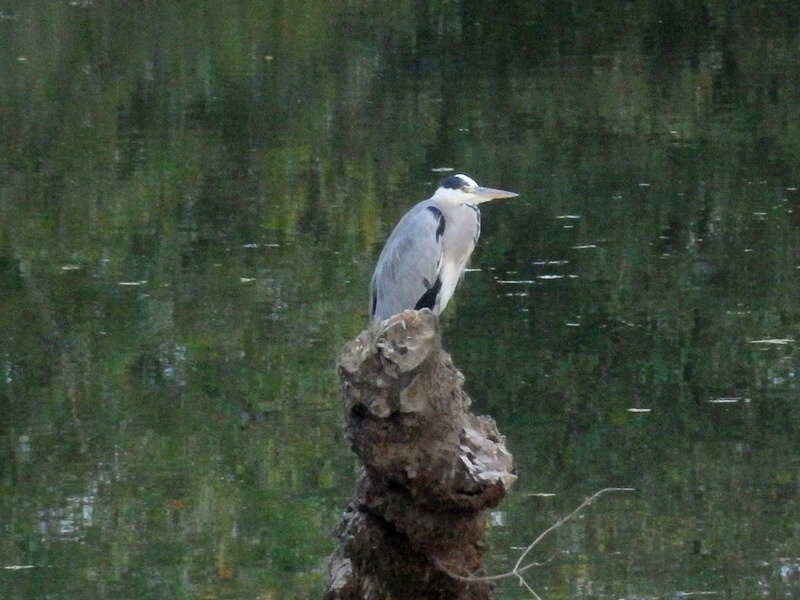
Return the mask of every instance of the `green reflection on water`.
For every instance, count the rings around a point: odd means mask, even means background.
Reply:
[[[354,464],[341,435],[333,364],[337,349],[365,323],[367,282],[382,239],[406,208],[432,191],[439,167],[452,167],[484,183],[522,192],[520,199],[486,207],[474,267],[445,315],[445,343],[466,375],[478,410],[496,416],[519,463],[520,487],[494,518],[491,564],[501,571],[530,539],[591,492],[608,485],[631,485],[637,493],[603,500],[551,539],[541,556],[566,551],[531,580],[544,598],[670,597],[703,590],[724,598],[793,597],[800,586],[800,406],[796,392],[797,351],[798,327],[798,108],[796,12],[763,2],[735,10],[719,3],[582,4],[396,3],[384,8],[358,3],[141,4],[54,2],[0,4],[0,450],[0,585],[10,598],[158,597],[302,598],[319,596],[333,527],[349,496]],[[498,597],[520,597],[511,586],[499,588]]]

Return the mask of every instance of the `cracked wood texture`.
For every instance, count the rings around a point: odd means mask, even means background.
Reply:
[[[338,360],[341,403],[346,417],[346,439],[362,463],[353,498],[336,530],[339,545],[328,561],[325,600],[490,599],[491,587],[487,582],[465,582],[447,574],[481,574],[488,510],[498,505],[515,481],[512,458],[492,419],[469,412],[471,401],[463,389],[464,379],[442,347],[438,318],[429,310],[406,311],[371,326],[343,348]]]

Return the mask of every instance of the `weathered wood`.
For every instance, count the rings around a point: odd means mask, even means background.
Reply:
[[[488,509],[496,506],[514,483],[513,460],[492,419],[469,412],[471,401],[463,389],[464,379],[442,347],[438,319],[430,310],[406,311],[368,329],[344,347],[338,361],[341,400],[346,419],[346,439],[363,464],[358,478],[355,493],[336,531],[340,544],[328,561],[326,600],[489,599],[491,590],[486,582],[465,582],[452,577],[448,573],[464,575],[481,572]]]

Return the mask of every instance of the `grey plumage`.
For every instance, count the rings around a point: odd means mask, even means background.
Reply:
[[[430,308],[437,314],[444,310],[460,279],[480,234],[480,213],[476,204],[496,198],[514,197],[515,193],[478,186],[475,181],[464,175],[454,175],[444,180],[432,197],[417,204],[402,217],[389,237],[378,260],[370,285],[369,309],[371,320],[383,320],[406,309]]]

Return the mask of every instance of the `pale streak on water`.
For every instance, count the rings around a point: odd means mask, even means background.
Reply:
[[[746,403],[750,402],[750,398],[736,397],[730,396],[732,397],[724,397],[712,398],[708,400],[709,403],[714,404],[733,404],[738,403],[742,401]]]

